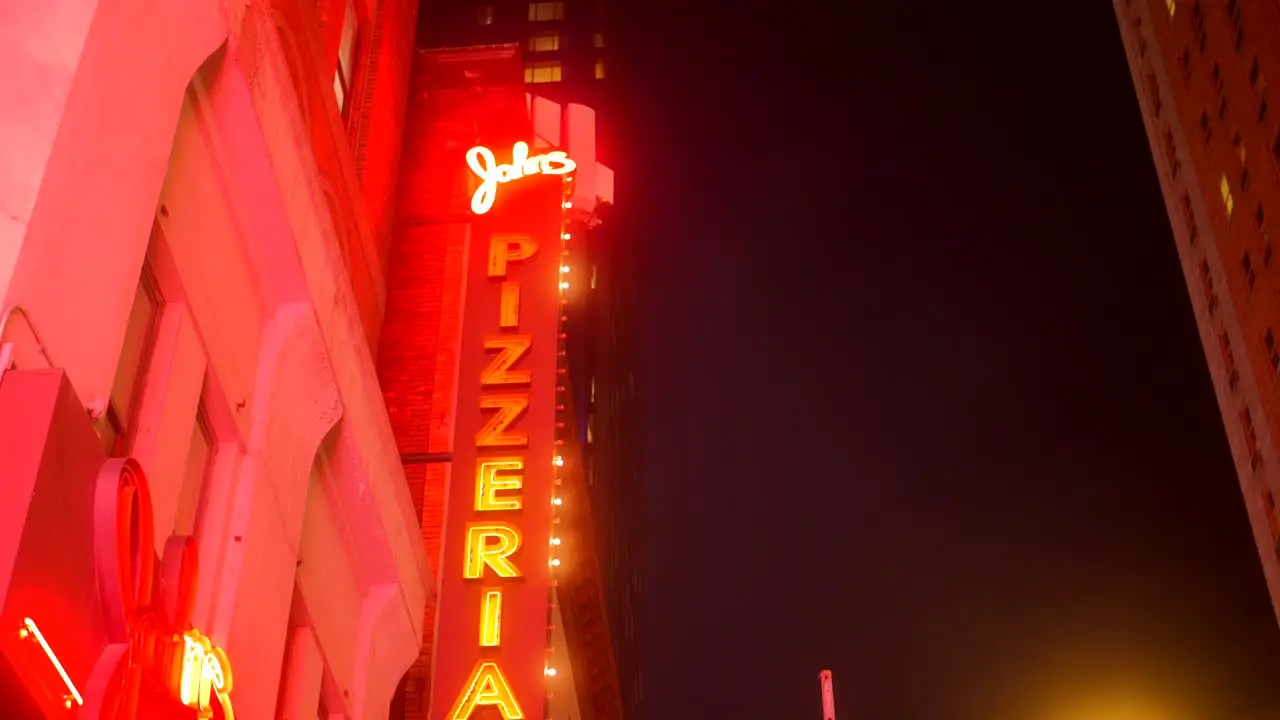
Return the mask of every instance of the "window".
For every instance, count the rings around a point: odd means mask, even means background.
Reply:
[[[1225,8],[1226,12],[1230,19],[1234,30],[1234,34],[1233,38],[1236,51],[1241,51],[1244,38],[1243,20],[1239,0],[1227,0]]]
[[[601,32],[595,32],[593,36],[593,45],[596,49],[600,49],[605,46],[604,41],[604,34]]]
[[[1219,335],[1220,348],[1224,366],[1227,376],[1227,382],[1230,390],[1235,391],[1238,385],[1239,375],[1234,359],[1234,355],[1228,334],[1224,331]]]
[[[106,417],[103,433],[104,445],[109,455],[118,456],[129,452],[142,389],[154,346],[155,333],[164,302],[149,265],[144,265],[131,307]]]
[[[1256,433],[1249,408],[1245,407],[1240,412],[1240,420],[1251,468],[1255,470],[1261,465],[1261,458],[1257,442]]]
[[[1161,112],[1162,104],[1159,88],[1156,77],[1154,73],[1147,73],[1145,77],[1145,82],[1152,107],[1152,112],[1157,115]]]
[[[1248,250],[1245,250],[1241,258],[1242,269],[1246,282],[1247,287],[1252,290],[1256,282],[1256,273],[1251,256]]]
[[[1242,138],[1241,134],[1238,130],[1233,137],[1233,146],[1242,166],[1247,162],[1247,150]]]
[[[525,82],[531,84],[560,82],[562,78],[562,70],[560,61],[548,61],[544,62],[535,62],[526,64],[525,71]]]
[[[1197,35],[1197,42],[1200,52],[1204,52],[1207,42],[1207,33],[1205,19],[1202,4],[1199,0],[1195,0],[1192,6],[1191,15],[1192,25]]]
[[[1219,189],[1221,198],[1223,202],[1226,215],[1229,220],[1232,215],[1234,207],[1234,201],[1227,175],[1223,174],[1220,179]]]
[[[1212,127],[1210,123],[1210,119],[1207,111],[1202,111],[1199,123],[1202,131],[1202,135],[1205,143],[1208,144],[1212,141]]]
[[[353,88],[357,26],[358,20],[353,0],[347,0],[343,18],[338,55],[338,64],[335,71],[334,84],[334,90],[340,112],[345,116],[346,112],[346,102]]]
[[[492,5],[482,5],[477,8],[477,24],[486,26],[494,24],[494,9]]]
[[[1191,57],[1189,49],[1185,49],[1177,58],[1180,69],[1185,83],[1189,82],[1192,73],[1191,68]]]
[[[1266,228],[1266,222],[1265,213],[1260,202],[1255,212],[1254,218],[1256,231],[1257,231],[1263,267],[1269,267],[1273,253],[1273,247]]]
[[[596,79],[603,79],[606,77],[605,68],[605,63],[604,59],[597,59],[595,62],[594,75]]]
[[[1275,336],[1271,328],[1267,328],[1263,340],[1271,371],[1273,375],[1280,370],[1280,346],[1278,346]]]
[[[560,48],[560,38],[558,34],[553,33],[534,35],[528,39],[527,49],[532,52],[547,52],[558,51]]]
[[[198,408],[189,447],[183,482],[179,494],[174,523],[174,535],[195,535],[199,529],[201,500],[205,483],[211,469],[215,448],[214,437],[202,402]]]
[[[562,20],[564,16],[564,3],[561,1],[553,2],[530,2],[529,7],[528,20],[532,22]]]
[[[1171,17],[1175,16],[1176,8],[1176,0],[1165,0],[1165,3],[1170,16]]]
[[[1260,95],[1265,88],[1265,79],[1261,71],[1259,60],[1255,57],[1252,62],[1248,74],[1248,79],[1251,87],[1256,94]]]
[[[590,288],[594,290],[597,286],[598,276],[598,270],[597,266],[593,263],[590,281]]]
[[[1210,267],[1207,260],[1202,260],[1200,266],[1199,270],[1202,287],[1206,297],[1208,310],[1210,314],[1216,311],[1217,303],[1217,299]]]
[[[1279,557],[1280,555],[1280,513],[1277,512],[1277,505],[1273,494],[1270,489],[1264,489],[1262,494],[1264,508],[1266,512],[1268,525],[1275,546],[1274,550]]]
[[[1198,236],[1198,231],[1192,202],[1190,196],[1184,192],[1181,199],[1181,206],[1184,221],[1188,229],[1188,236],[1190,244],[1194,244]]]

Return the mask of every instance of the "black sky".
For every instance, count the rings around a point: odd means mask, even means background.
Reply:
[[[817,672],[833,669],[841,720],[970,720],[1107,718],[1102,709],[1128,702],[1177,710],[1168,720],[1248,719],[1280,711],[1280,646],[1109,2],[932,3],[913,0],[844,3],[662,0],[626,6],[618,82],[635,91],[628,99],[633,156],[620,162],[619,217],[645,254],[648,556],[644,593],[647,719],[819,718]]]

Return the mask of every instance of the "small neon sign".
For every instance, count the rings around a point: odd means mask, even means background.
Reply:
[[[494,154],[488,147],[476,146],[467,151],[466,158],[468,166],[481,181],[472,198],[471,209],[477,215],[485,214],[492,208],[499,184],[507,183],[531,175],[565,175],[576,170],[576,163],[563,151],[556,151],[530,156],[528,144],[522,141],[514,143],[511,164],[498,164]]]
[[[84,705],[82,696],[70,678],[61,662],[39,629],[34,620],[28,617],[23,619],[22,625],[18,632],[20,639],[33,639],[41,648],[57,672],[69,692],[63,699],[65,708],[71,708],[73,704],[78,705]]]

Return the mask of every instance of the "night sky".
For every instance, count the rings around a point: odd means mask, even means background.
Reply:
[[[628,155],[619,159],[618,223],[644,254],[647,562],[643,601],[646,716],[649,720],[818,719],[818,670],[834,670],[840,720],[1247,720],[1280,714],[1280,635],[1267,597],[1110,3],[947,3],[901,0],[846,3],[658,0],[625,4],[617,82],[628,89]]]

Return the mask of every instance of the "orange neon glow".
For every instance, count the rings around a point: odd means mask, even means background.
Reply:
[[[230,703],[225,699],[232,687],[232,677],[230,665],[223,650],[212,645],[208,638],[193,630],[182,634],[183,649],[179,682],[179,698],[182,703],[204,713],[212,710],[211,699],[216,696],[222,705],[225,714],[230,718]]]
[[[174,590],[167,613],[155,592],[154,519],[148,484],[140,466],[133,459],[111,459],[99,475],[96,502],[104,504],[100,511],[112,520],[94,528],[108,550],[98,556],[100,580],[104,590],[117,589],[119,597],[104,593],[105,604],[118,612],[129,639],[129,649],[120,659],[120,679],[108,686],[103,707],[113,708],[101,717],[107,720],[128,720],[139,717],[144,685],[158,680],[174,699],[197,710],[197,718],[211,718],[210,696],[216,697],[224,718],[233,720],[231,666],[224,652],[191,626],[191,617],[198,580],[199,561],[196,540],[189,536],[174,536],[166,548],[163,582]],[[177,551],[171,567],[169,559],[171,550]],[[107,515],[106,505],[110,505],[115,517]]]
[[[498,647],[501,642],[501,621],[503,592],[501,588],[487,588],[484,592],[484,596],[482,602],[480,628],[480,647]]]
[[[532,237],[525,235],[495,235],[491,238],[488,259],[488,276],[492,278],[506,278],[508,262],[526,260],[532,258],[538,250],[538,245]]]
[[[464,575],[466,579],[482,579],[486,565],[500,578],[509,579],[523,576],[521,572],[509,559],[521,546],[522,537],[518,528],[506,523],[468,523],[465,548],[466,556]]]
[[[524,469],[524,460],[522,456],[486,459],[480,462],[477,468],[475,490],[475,510],[479,512],[510,510],[518,510],[522,508],[522,497],[518,494],[513,496],[507,495],[499,496],[497,492],[504,491],[522,490],[523,484],[523,473],[513,473]],[[500,471],[506,473],[499,476]]]
[[[523,447],[528,445],[528,432],[524,430],[514,430],[510,427],[527,411],[529,404],[529,394],[484,395],[480,400],[480,409],[485,410],[497,410],[476,434],[476,443],[477,447]]]
[[[29,617],[23,619],[23,625],[19,630],[19,636],[23,638],[32,638],[38,643],[66,686],[70,694],[64,701],[66,707],[70,708],[73,701],[77,705],[83,705],[83,698],[68,675],[63,665],[46,640],[34,621]]]
[[[518,370],[510,369],[531,350],[532,337],[527,335],[512,335],[485,341],[484,346],[486,351],[499,351],[481,373],[480,380],[483,387],[503,385],[526,385],[532,381],[532,371],[528,369]]]
[[[514,143],[511,164],[498,164],[492,151],[482,146],[472,147],[466,154],[467,164],[481,181],[473,196],[471,204],[472,211],[478,215],[487,213],[493,205],[499,184],[510,182],[529,175],[539,174],[552,175],[565,175],[576,169],[576,164],[564,151],[552,151],[544,154],[529,156],[529,145],[523,141]]]
[[[499,327],[505,329],[519,327],[520,284],[516,282],[504,282],[501,287],[499,314]]]
[[[496,662],[482,660],[476,666],[466,684],[466,689],[460,696],[448,717],[452,720],[469,720],[479,706],[492,706],[497,708],[503,720],[522,720],[525,716],[521,707],[504,675]]]

